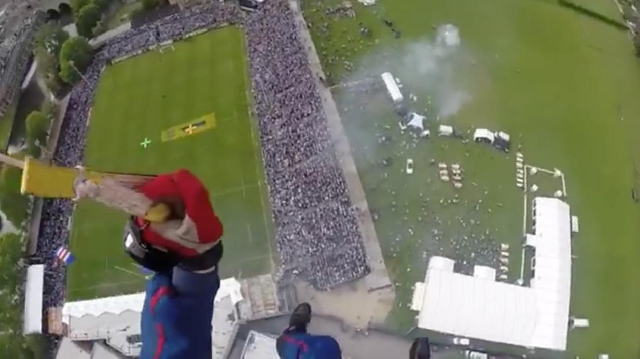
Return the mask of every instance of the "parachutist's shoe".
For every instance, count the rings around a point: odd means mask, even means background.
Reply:
[[[310,304],[305,302],[298,305],[294,310],[290,317],[289,322],[289,330],[299,331],[306,332],[307,325],[310,323],[311,319],[312,312]]]

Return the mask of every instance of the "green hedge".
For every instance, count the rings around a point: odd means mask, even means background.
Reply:
[[[0,293],[0,329],[2,333],[0,337],[0,353],[2,358],[9,358],[32,359],[42,358],[44,345],[39,343],[45,342],[34,337],[22,335],[22,323],[24,300],[24,294],[22,290],[24,286],[24,268],[20,263],[22,256],[23,236],[18,234],[5,234],[0,239],[0,288],[4,289]]]
[[[27,219],[27,214],[29,206],[29,198],[20,193],[22,170],[11,166],[3,166],[0,170],[0,207],[10,222],[17,227],[22,227],[25,223]]]

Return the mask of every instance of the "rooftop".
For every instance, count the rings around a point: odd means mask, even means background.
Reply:
[[[241,359],[279,359],[276,349],[276,337],[271,336],[254,331],[250,331],[243,350]]]
[[[110,347],[122,354],[130,357],[139,355],[141,347],[139,339],[140,333],[140,318],[144,300],[144,292],[135,294],[66,303],[63,309],[63,322],[68,325],[68,338],[64,340],[70,343],[74,340],[85,341],[104,341]],[[230,340],[233,336],[234,325],[238,318],[235,304],[243,300],[239,282],[234,278],[221,280],[221,286],[216,299],[216,308],[213,319],[213,346],[214,358],[222,358]],[[57,358],[71,359],[76,357],[66,354],[61,349]]]
[[[453,260],[441,257],[431,257],[424,282],[416,285],[411,309],[419,310],[418,327],[452,335],[514,345],[524,347],[566,351],[569,317],[571,274],[571,220],[569,204],[554,198],[535,198],[532,205],[534,234],[526,236],[526,245],[535,248],[535,256],[532,261],[533,276],[529,287],[500,282],[489,276],[491,272],[485,268],[477,268],[478,275],[470,276],[453,272]]]

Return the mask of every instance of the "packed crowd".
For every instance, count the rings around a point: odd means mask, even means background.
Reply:
[[[245,21],[245,26],[256,116],[259,121],[262,153],[264,158],[273,214],[277,235],[277,245],[284,271],[291,271],[317,288],[328,289],[364,276],[369,270],[364,249],[344,178],[333,148],[320,96],[315,85],[315,80],[308,65],[307,53],[299,37],[293,14],[285,0],[264,2],[260,12],[250,15]]]
[[[333,150],[322,105],[290,9],[285,1],[275,0],[263,3],[261,11],[245,15],[232,5],[210,3],[193,7],[117,36],[99,50],[82,81],[73,89],[54,157],[54,162],[64,166],[75,166],[82,162],[87,123],[95,89],[102,69],[111,60],[149,47],[163,41],[180,38],[196,30],[213,27],[221,23],[244,23],[246,34],[255,103],[254,111],[259,121],[260,135],[277,235],[277,245],[284,270],[309,282],[317,288],[328,289],[366,275],[369,271],[362,242],[339,163]],[[57,265],[53,255],[56,249],[67,244],[69,233],[69,219],[73,211],[73,202],[57,199],[44,201],[38,251],[41,257],[48,258],[45,282],[45,309],[64,304],[65,270]]]

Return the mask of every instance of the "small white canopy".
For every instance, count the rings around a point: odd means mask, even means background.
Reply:
[[[428,266],[429,269],[436,269],[453,272],[454,271],[455,261],[451,259],[445,257],[437,256],[433,256],[430,260]]]
[[[395,80],[393,76],[390,72],[385,72],[380,75],[387,89],[389,95],[395,104],[396,103],[403,101],[403,97],[399,87]]]
[[[424,299],[425,287],[424,283],[422,282],[416,282],[414,288],[414,290],[411,305],[411,310],[416,311],[420,311],[422,307]]]
[[[588,328],[589,326],[589,319],[585,318],[571,318],[571,328]]]
[[[439,132],[438,132],[440,136],[451,136],[454,134],[454,130],[452,126],[444,125],[440,125],[438,129]]]
[[[478,142],[479,141],[485,141],[491,143],[493,143],[495,139],[495,135],[490,131],[487,129],[483,128],[479,128],[475,130],[474,135],[474,141]]]
[[[495,281],[496,275],[496,271],[494,268],[486,266],[476,265],[474,267],[474,277],[484,279]]]
[[[23,334],[27,334],[42,333],[42,319],[43,297],[44,265],[32,265],[28,267],[27,271],[24,308],[23,323]]]
[[[410,115],[410,119],[408,123],[407,122],[407,127],[418,129],[421,131],[425,130],[424,129],[424,120],[427,118],[414,112],[413,111]]]
[[[496,136],[506,141],[510,141],[510,135],[504,132],[501,131],[496,133]]]

